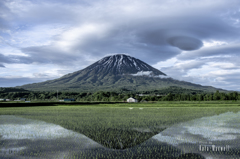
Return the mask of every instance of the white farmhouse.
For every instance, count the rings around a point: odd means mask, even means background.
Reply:
[[[138,102],[138,100],[134,98],[131,97],[127,99],[127,102]]]

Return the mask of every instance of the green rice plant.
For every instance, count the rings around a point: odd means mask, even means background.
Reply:
[[[106,156],[113,158],[117,155],[123,158],[130,158],[138,155],[144,158],[148,157],[152,158],[154,155],[157,159],[160,156],[159,151],[164,152],[166,157],[170,152],[180,153],[177,149],[168,146],[154,147],[146,147],[142,149],[133,149],[138,145],[144,146],[144,142],[148,141],[153,136],[159,133],[165,129],[176,124],[187,121],[203,117],[212,116],[231,111],[232,112],[236,112],[240,111],[240,107],[234,105],[228,104],[219,107],[213,103],[211,108],[211,103],[180,103],[181,107],[176,104],[178,103],[170,103],[162,106],[160,103],[152,103],[147,105],[139,104],[125,104],[111,105],[69,106],[19,107],[6,108],[0,108],[0,115],[9,115],[9,114],[26,118],[31,119],[44,121],[48,123],[53,123],[82,134],[99,143],[105,147],[113,150],[113,152],[108,155],[102,152],[93,156],[88,153],[70,154],[66,157],[79,158],[107,158]],[[52,147],[44,143],[41,145],[34,147],[35,151],[28,154],[20,152],[25,155],[36,156],[40,156],[44,158],[45,154],[36,150],[44,148],[47,149],[51,149]],[[66,148],[64,143],[60,142],[55,145],[56,147]],[[67,149],[75,149],[74,145],[68,145]],[[119,149],[124,150],[124,153],[118,154]],[[52,134],[48,134],[50,139],[52,138]],[[59,151],[52,151],[53,155]],[[135,155],[130,149],[130,148],[134,150]],[[0,146],[5,145],[4,141]],[[179,157],[185,157],[183,155]],[[134,109],[129,109],[130,107]]]

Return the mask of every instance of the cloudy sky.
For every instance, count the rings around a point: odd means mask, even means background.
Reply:
[[[133,0],[67,0],[0,0],[0,87],[6,87],[38,82],[58,78],[65,74],[82,69],[105,56],[120,53],[125,53],[146,62],[170,76],[176,79],[187,81],[203,85],[208,85],[229,90],[240,90],[240,0],[217,0],[213,1],[205,0]]]

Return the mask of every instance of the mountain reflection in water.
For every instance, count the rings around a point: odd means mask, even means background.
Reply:
[[[229,112],[222,114],[193,120],[169,127],[158,134],[147,140],[132,147],[130,144],[128,148],[122,150],[112,149],[106,147],[79,133],[69,130],[57,125],[40,121],[27,119],[19,117],[7,115],[0,115],[0,158],[73,158],[71,157],[79,158],[154,158],[224,158],[239,158],[240,118],[239,120],[240,112],[236,113]],[[200,151],[198,147],[201,146],[209,146],[213,145],[220,146],[229,145],[230,149],[224,152]],[[138,131],[142,128],[135,128],[132,132],[149,133],[149,131]],[[122,139],[120,135],[117,141],[107,141],[115,144],[120,141],[128,139]],[[108,130],[114,133],[118,130]],[[120,134],[123,132],[117,132]]]
[[[35,157],[41,154],[45,154],[44,158],[57,158],[64,155],[66,159],[74,151],[78,151],[82,149],[100,148],[104,148],[103,146],[83,135],[70,130],[68,130],[60,126],[53,124],[35,120],[27,119],[19,117],[7,115],[1,115],[0,118],[0,158],[6,157],[7,158],[16,156],[16,158],[24,158],[27,156]]]
[[[205,117],[198,119],[193,120],[179,124],[173,126],[166,129],[160,133],[152,137],[158,141],[172,145],[182,150],[186,153],[199,153],[208,158],[217,158],[217,159],[221,158],[225,159],[226,158],[240,158],[240,112],[236,113],[230,112],[226,113],[209,117]],[[220,147],[220,150],[216,150],[216,147]],[[215,149],[211,150],[214,146]]]

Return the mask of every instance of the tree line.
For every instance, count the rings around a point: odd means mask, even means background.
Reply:
[[[240,100],[240,93],[236,92],[221,92],[217,91],[214,93],[198,92],[197,94],[196,92],[192,93],[177,93],[159,94],[153,91],[151,92],[146,92],[149,94],[141,94],[141,92],[121,92],[123,93],[115,92],[105,92],[101,91],[93,93],[89,92],[84,93],[72,92],[35,92],[31,91],[13,92],[5,92],[1,91],[0,94],[0,98],[2,99],[6,99],[17,100],[21,98],[25,98],[30,101],[39,101],[37,100],[46,101],[55,101],[67,98],[73,98],[77,101],[102,101],[106,102],[115,101],[125,101],[130,97],[132,97],[138,99],[138,101],[202,101],[225,100]]]

